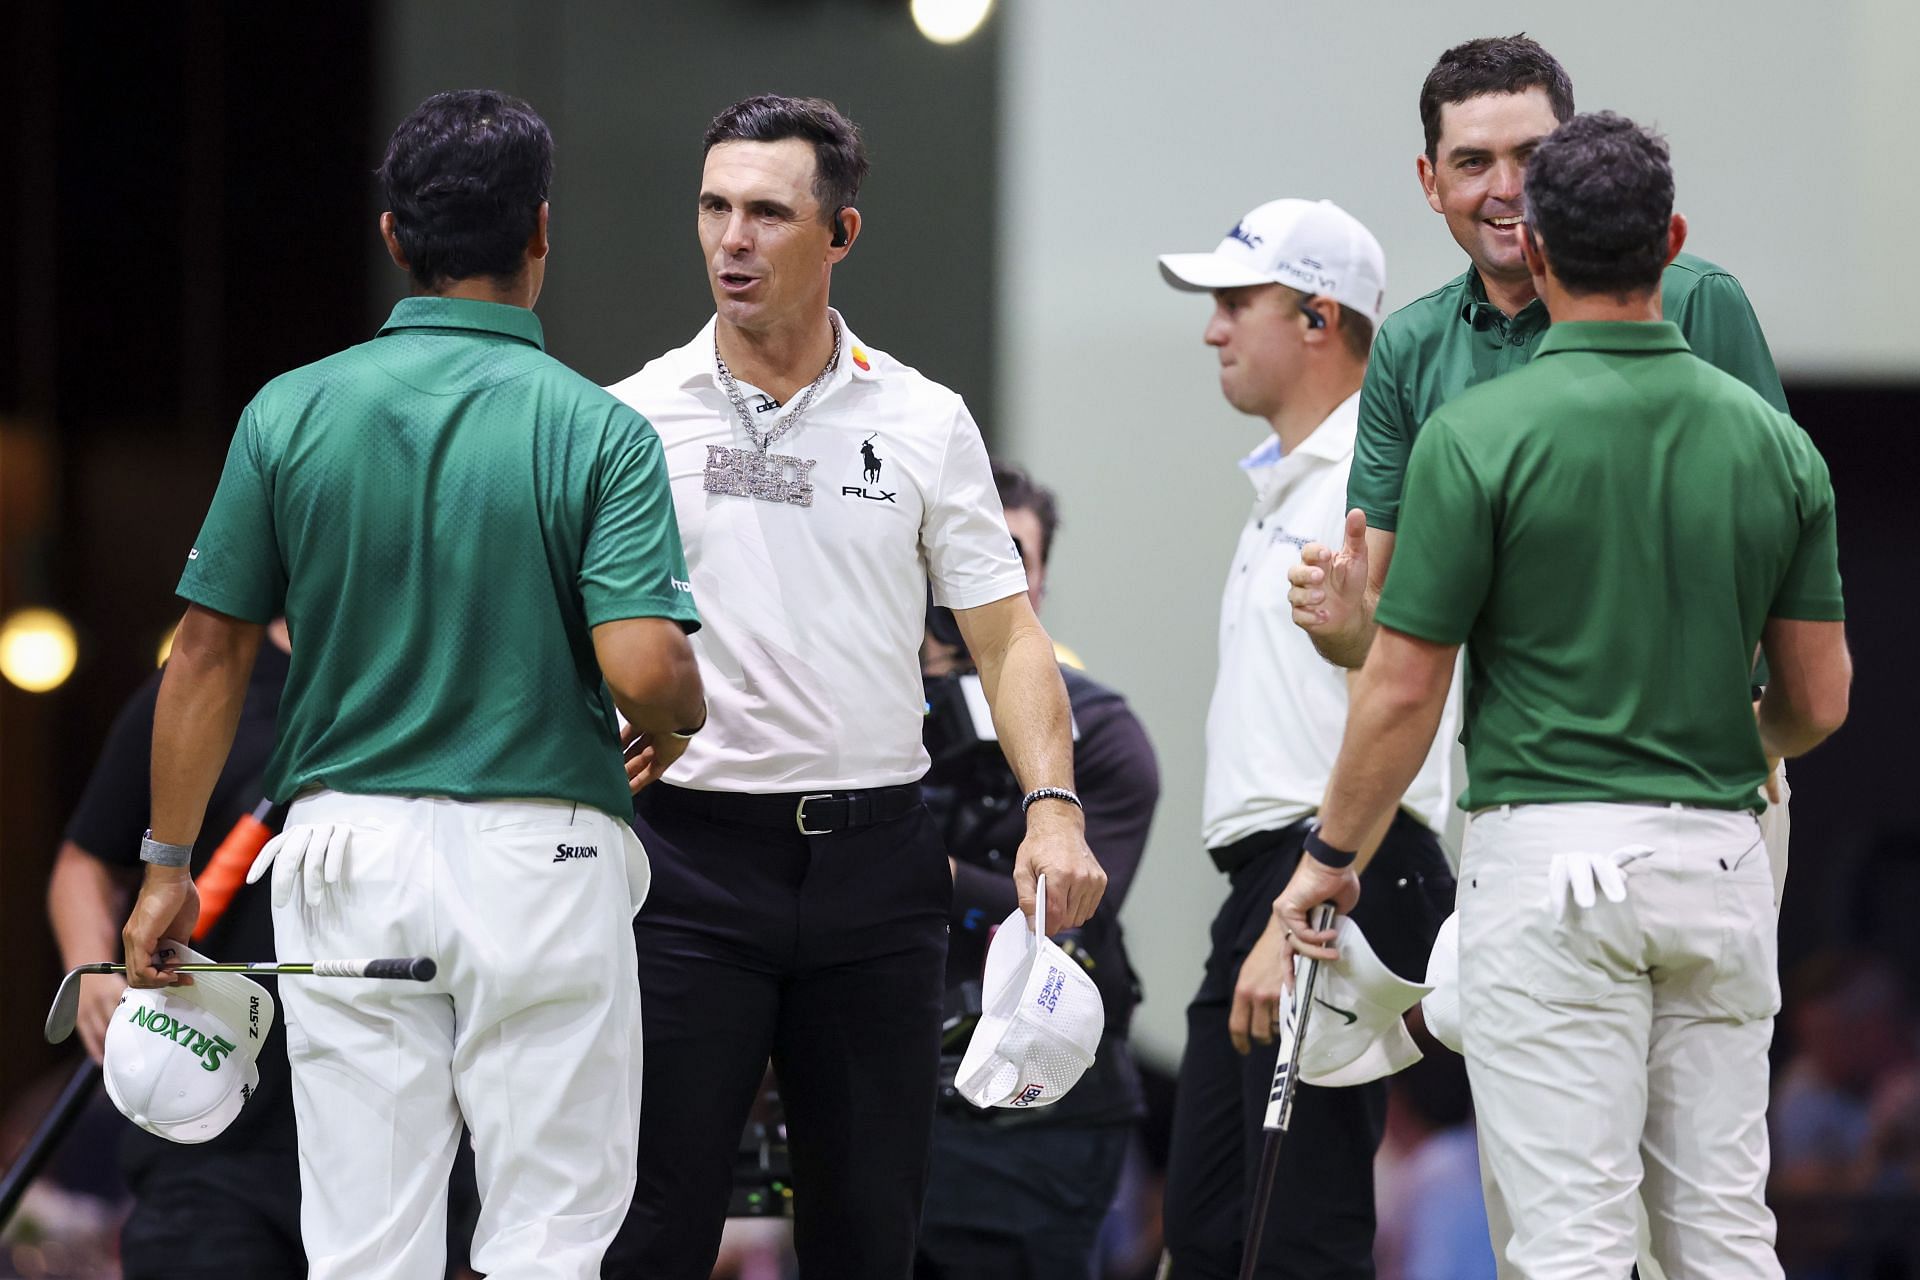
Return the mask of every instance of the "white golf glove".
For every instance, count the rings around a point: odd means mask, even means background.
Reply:
[[[293,825],[270,840],[256,857],[246,876],[247,884],[255,883],[272,867],[272,901],[275,908],[284,907],[292,899],[296,880],[304,880],[304,901],[311,906],[320,903],[327,886],[337,884],[342,876],[350,828],[343,824]]]
[[[1557,920],[1565,920],[1569,899],[1581,909],[1593,908],[1597,900],[1596,883],[1609,902],[1619,903],[1626,899],[1625,869],[1633,863],[1654,853],[1652,846],[1627,845],[1605,854],[1576,852],[1555,854],[1550,862],[1548,884],[1548,902],[1553,907]]]

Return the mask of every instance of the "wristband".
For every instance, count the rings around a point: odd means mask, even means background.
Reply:
[[[1055,799],[1065,801],[1084,811],[1084,807],[1079,797],[1070,789],[1055,787],[1041,787],[1028,792],[1021,801],[1021,809],[1023,816],[1030,806],[1037,801],[1045,799]]]
[[[152,839],[150,828],[143,834],[139,855],[141,861],[148,864],[166,867],[184,867],[189,865],[192,853],[192,846],[161,843]]]
[[[685,741],[692,739],[706,724],[708,717],[708,706],[703,697],[702,711],[699,723],[688,729],[678,729],[671,731],[671,736],[678,740]]]
[[[1327,843],[1320,835],[1320,828],[1316,823],[1308,829],[1303,841],[1303,851],[1316,861],[1329,868],[1342,869],[1350,867],[1357,860],[1357,851],[1340,850]]]

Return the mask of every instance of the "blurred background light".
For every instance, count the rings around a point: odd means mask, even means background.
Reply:
[[[77,657],[77,643],[73,626],[58,612],[48,608],[30,607],[14,611],[0,625],[0,674],[19,688],[31,692],[45,692],[61,686],[73,672]]]
[[[953,44],[969,39],[979,28],[992,9],[992,0],[911,0],[911,15],[921,34],[931,41],[941,44]]]

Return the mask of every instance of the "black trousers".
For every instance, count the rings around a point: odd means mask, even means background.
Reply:
[[[1263,1145],[1262,1123],[1277,1056],[1277,1043],[1258,1045],[1245,1057],[1233,1050],[1227,1027],[1239,967],[1267,925],[1273,902],[1294,872],[1306,826],[1299,824],[1273,833],[1273,843],[1232,872],[1230,896],[1214,921],[1203,981],[1188,1010],[1188,1032],[1176,1096],[1164,1208],[1172,1280],[1237,1276]],[[1278,1280],[1371,1280],[1374,1229],[1373,1158],[1385,1130],[1386,1084],[1381,1082],[1343,1088],[1298,1087],[1290,1130],[1283,1144],[1256,1274]],[[1456,886],[1436,837],[1402,811],[1362,877],[1362,895],[1353,917],[1382,961],[1403,977],[1422,978],[1434,935],[1453,907]]]
[[[202,1280],[211,1275],[245,1276],[252,1280],[300,1280],[308,1274],[300,1233],[300,1199],[297,1154],[293,1149],[239,1148],[218,1153],[194,1152],[195,1158],[156,1161],[129,1179],[136,1203],[121,1232],[122,1269],[127,1280]]]
[[[780,1082],[793,1170],[795,1245],[803,1276],[820,1280],[902,1280],[911,1273],[935,1103],[951,874],[940,839],[923,806],[892,820],[829,835],[803,836],[792,824],[728,820],[728,797],[655,784],[639,796],[634,823],[652,864],[652,889],[636,921],[644,1030],[644,1075],[637,1190],[630,1214],[606,1256],[602,1275],[623,1280],[707,1280],[716,1255],[742,1132],[769,1058]]]
[[[914,1280],[1091,1280],[1098,1236],[1116,1192],[1133,1124],[1125,1122],[1097,1125],[998,1125],[945,1111],[936,1118],[934,1174],[924,1214]]]

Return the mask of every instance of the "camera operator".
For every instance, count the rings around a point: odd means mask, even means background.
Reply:
[[[1056,935],[1056,942],[1086,968],[1103,996],[1106,1022],[1094,1064],[1063,1100],[1041,1110],[976,1109],[953,1086],[955,1069],[980,1010],[980,980],[992,928],[1017,906],[1012,871],[1022,833],[1021,790],[996,743],[970,658],[948,611],[930,607],[922,664],[928,695],[927,745],[933,764],[923,783],[925,798],[946,840],[955,875],[947,966],[947,1012],[942,1051],[942,1084],[915,1275],[923,1280],[1022,1275],[1066,1278],[1090,1274],[1096,1240],[1116,1188],[1132,1128],[1143,1112],[1138,1073],[1126,1044],[1128,1025],[1140,992],[1126,956],[1118,916],[1141,858],[1159,791],[1157,764],[1147,735],[1120,695],[1062,663],[1075,727],[1074,774],[1086,815],[1088,845],[1108,874],[1107,896],[1083,927]],[[995,462],[993,473],[1010,530],[1020,551],[1036,611],[1044,598],[1046,566],[1058,520],[1055,496],[1012,465]]]

